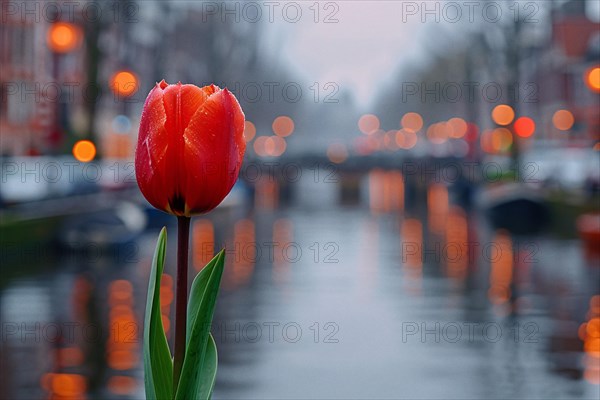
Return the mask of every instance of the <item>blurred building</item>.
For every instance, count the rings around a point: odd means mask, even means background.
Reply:
[[[0,5],[2,12],[2,22],[0,26],[0,39],[2,43],[0,50],[0,89],[1,93],[0,114],[0,130],[1,134],[0,149],[1,154],[24,154],[42,146],[50,132],[53,116],[52,105],[45,101],[41,101],[42,95],[41,85],[45,86],[52,80],[51,73],[51,54],[45,44],[45,38],[49,24],[44,20],[38,22],[36,14],[26,19],[20,12],[11,13],[7,12],[14,3],[5,0],[1,0]]]
[[[541,61],[537,63],[537,76],[540,91],[541,117],[543,121],[552,121],[552,114],[558,109],[565,109],[571,112],[575,118],[575,123],[567,135],[557,131],[549,123],[544,132],[544,138],[551,139],[561,138],[573,143],[585,143],[591,140],[596,141],[600,139],[600,126],[599,95],[591,89],[586,81],[586,74],[592,67],[600,65],[600,24],[596,21],[592,21],[586,13],[586,4],[591,2],[572,0],[554,8],[551,12],[551,43],[542,56]]]
[[[147,93],[150,85],[140,85],[140,76],[148,83],[157,75],[156,53],[161,44],[161,29],[157,28],[159,19],[168,19],[170,6],[160,2],[152,2],[142,8],[137,2],[102,2],[91,0],[80,2],[15,2],[0,0],[2,12],[0,30],[2,45],[0,53],[0,88],[2,101],[0,107],[1,154],[17,156],[66,152],[74,140],[86,138],[99,142],[101,152],[118,158],[131,155],[133,136],[136,132],[136,121],[129,120],[130,115],[138,115],[144,100],[142,93]],[[136,84],[136,89],[131,96],[115,92],[111,78],[121,71],[131,71],[136,78],[136,82],[121,82],[122,85]]]
[[[82,81],[84,73],[84,48],[81,30],[78,26],[82,18],[75,13],[71,14],[60,8],[65,2],[53,2],[50,8],[46,2],[14,2],[0,0],[2,12],[0,28],[0,37],[2,44],[0,52],[0,83],[1,99],[0,108],[1,154],[14,155],[36,154],[56,148],[63,141],[64,112],[67,107],[78,103],[81,99],[77,87]]]

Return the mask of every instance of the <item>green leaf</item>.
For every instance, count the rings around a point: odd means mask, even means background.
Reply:
[[[160,284],[164,266],[166,242],[166,228],[163,228],[159,235],[152,263],[147,296],[144,325],[144,343],[143,347],[145,386],[147,399],[171,399],[173,392],[173,363],[163,327],[160,306]]]
[[[208,398],[209,400],[215,384],[218,362],[218,356],[216,344],[212,335],[209,332],[209,336],[206,347],[206,353],[202,369],[202,374],[203,378],[201,383],[201,387],[199,392],[201,397],[203,392],[208,394]]]
[[[217,364],[217,355],[216,346],[210,332],[210,327],[214,313],[214,309],[224,266],[224,249],[206,265],[193,281],[191,290],[187,316],[188,323],[186,340],[187,340],[186,352],[175,399],[210,399],[216,376]]]

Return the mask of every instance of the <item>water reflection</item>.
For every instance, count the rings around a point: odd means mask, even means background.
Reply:
[[[282,218],[274,221],[273,226],[273,231],[272,240],[273,246],[272,250],[273,274],[273,281],[277,284],[289,283],[290,277],[290,264],[299,258],[300,251],[298,245],[294,242],[293,225],[289,219]],[[296,254],[290,256],[291,251]]]
[[[595,295],[590,299],[589,306],[589,310],[586,316],[588,318],[587,322],[581,324],[579,331],[579,338],[583,341],[585,354],[584,363],[584,378],[591,383],[596,384],[600,384],[600,295]]]
[[[417,295],[421,293],[422,285],[423,263],[422,259],[423,237],[423,230],[421,221],[417,219],[406,219],[402,224],[401,232],[402,246],[402,263],[405,275],[404,283],[404,289],[410,293]]]
[[[493,304],[500,305],[504,304],[509,301],[512,295],[513,271],[513,257],[512,242],[508,233],[500,231],[496,233],[492,242],[493,246],[490,250],[489,256],[491,260],[490,285],[488,292],[488,297]]]
[[[233,259],[231,270],[231,274],[226,281],[227,286],[233,288],[247,284],[253,273],[257,255],[257,249],[255,231],[255,223],[250,219],[244,218],[236,222],[234,226],[233,245],[235,252]],[[232,259],[230,257],[228,261]]]
[[[446,272],[449,277],[461,280],[465,278],[467,272],[469,256],[470,252],[468,236],[468,224],[465,212],[462,208],[455,206],[449,212],[445,226],[446,250],[445,254],[446,266]]]
[[[453,200],[452,188],[434,182],[418,192],[419,183],[405,179],[399,171],[372,170],[365,179],[367,195],[359,205],[340,207],[332,194],[338,187],[315,181],[310,202],[278,207],[277,183],[257,183],[255,210],[220,212],[211,217],[194,219],[192,266],[199,271],[216,248],[227,247],[226,268],[213,328],[221,362],[214,398],[355,398],[370,397],[449,398],[517,397],[588,398],[597,394],[600,377],[600,299],[597,286],[598,268],[591,267],[577,241],[514,237],[506,231],[489,229],[475,211],[467,211]],[[12,281],[2,289],[2,395],[12,398],[138,398],[144,395],[140,337],[146,288],[156,230],[140,238],[135,263],[103,258],[94,262],[73,263],[71,258],[58,260],[55,274],[43,274]],[[168,339],[172,341],[173,264],[168,262],[161,283],[161,310]],[[170,236],[167,259],[174,260],[175,235]],[[55,325],[63,328],[57,336],[52,329]],[[73,336],[63,327],[73,325]]]
[[[428,221],[429,230],[434,233],[443,235],[446,224],[446,220],[448,212],[449,203],[448,196],[448,191],[445,185],[436,183],[429,186],[427,193]]]
[[[193,221],[192,232],[192,244],[193,242],[192,250],[193,266],[196,271],[200,271],[213,257],[215,244],[214,231],[214,227],[212,221],[203,218],[199,218]]]
[[[404,180],[400,171],[386,171],[378,169],[374,169],[369,174],[369,199],[371,210],[375,213],[386,213],[392,211],[402,212],[404,208]]]

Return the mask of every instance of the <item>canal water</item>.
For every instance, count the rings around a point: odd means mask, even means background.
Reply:
[[[403,183],[395,175],[378,172],[362,184],[362,201],[340,206],[337,186],[311,180],[299,184],[292,201],[286,204],[271,189],[257,195],[256,208],[215,212],[211,218],[196,218],[193,223],[191,269],[199,270],[216,248],[227,247],[227,263],[212,330],[219,350],[219,369],[214,399],[380,398],[461,399],[598,399],[600,387],[599,333],[600,301],[598,261],[586,257],[578,240],[561,240],[548,236],[517,238],[505,232],[492,230],[479,212],[458,206],[445,185],[429,186],[425,200],[416,207],[404,203],[403,196],[394,196]],[[2,331],[1,397],[29,399],[45,397],[123,399],[143,398],[143,372],[141,366],[141,331],[149,268],[158,228],[151,228],[134,243],[116,251],[67,254],[54,261],[44,258],[44,252],[22,255],[41,266],[10,280],[0,291]],[[163,320],[171,340],[171,328],[176,229],[171,224],[169,231],[168,267],[161,285]]]

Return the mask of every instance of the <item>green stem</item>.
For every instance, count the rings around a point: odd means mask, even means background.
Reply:
[[[176,305],[175,316],[175,331],[174,354],[173,385],[174,394],[176,393],[183,364],[185,355],[186,343],[187,296],[188,286],[187,282],[188,274],[188,259],[189,239],[190,217],[178,216],[178,234],[177,257]]]

